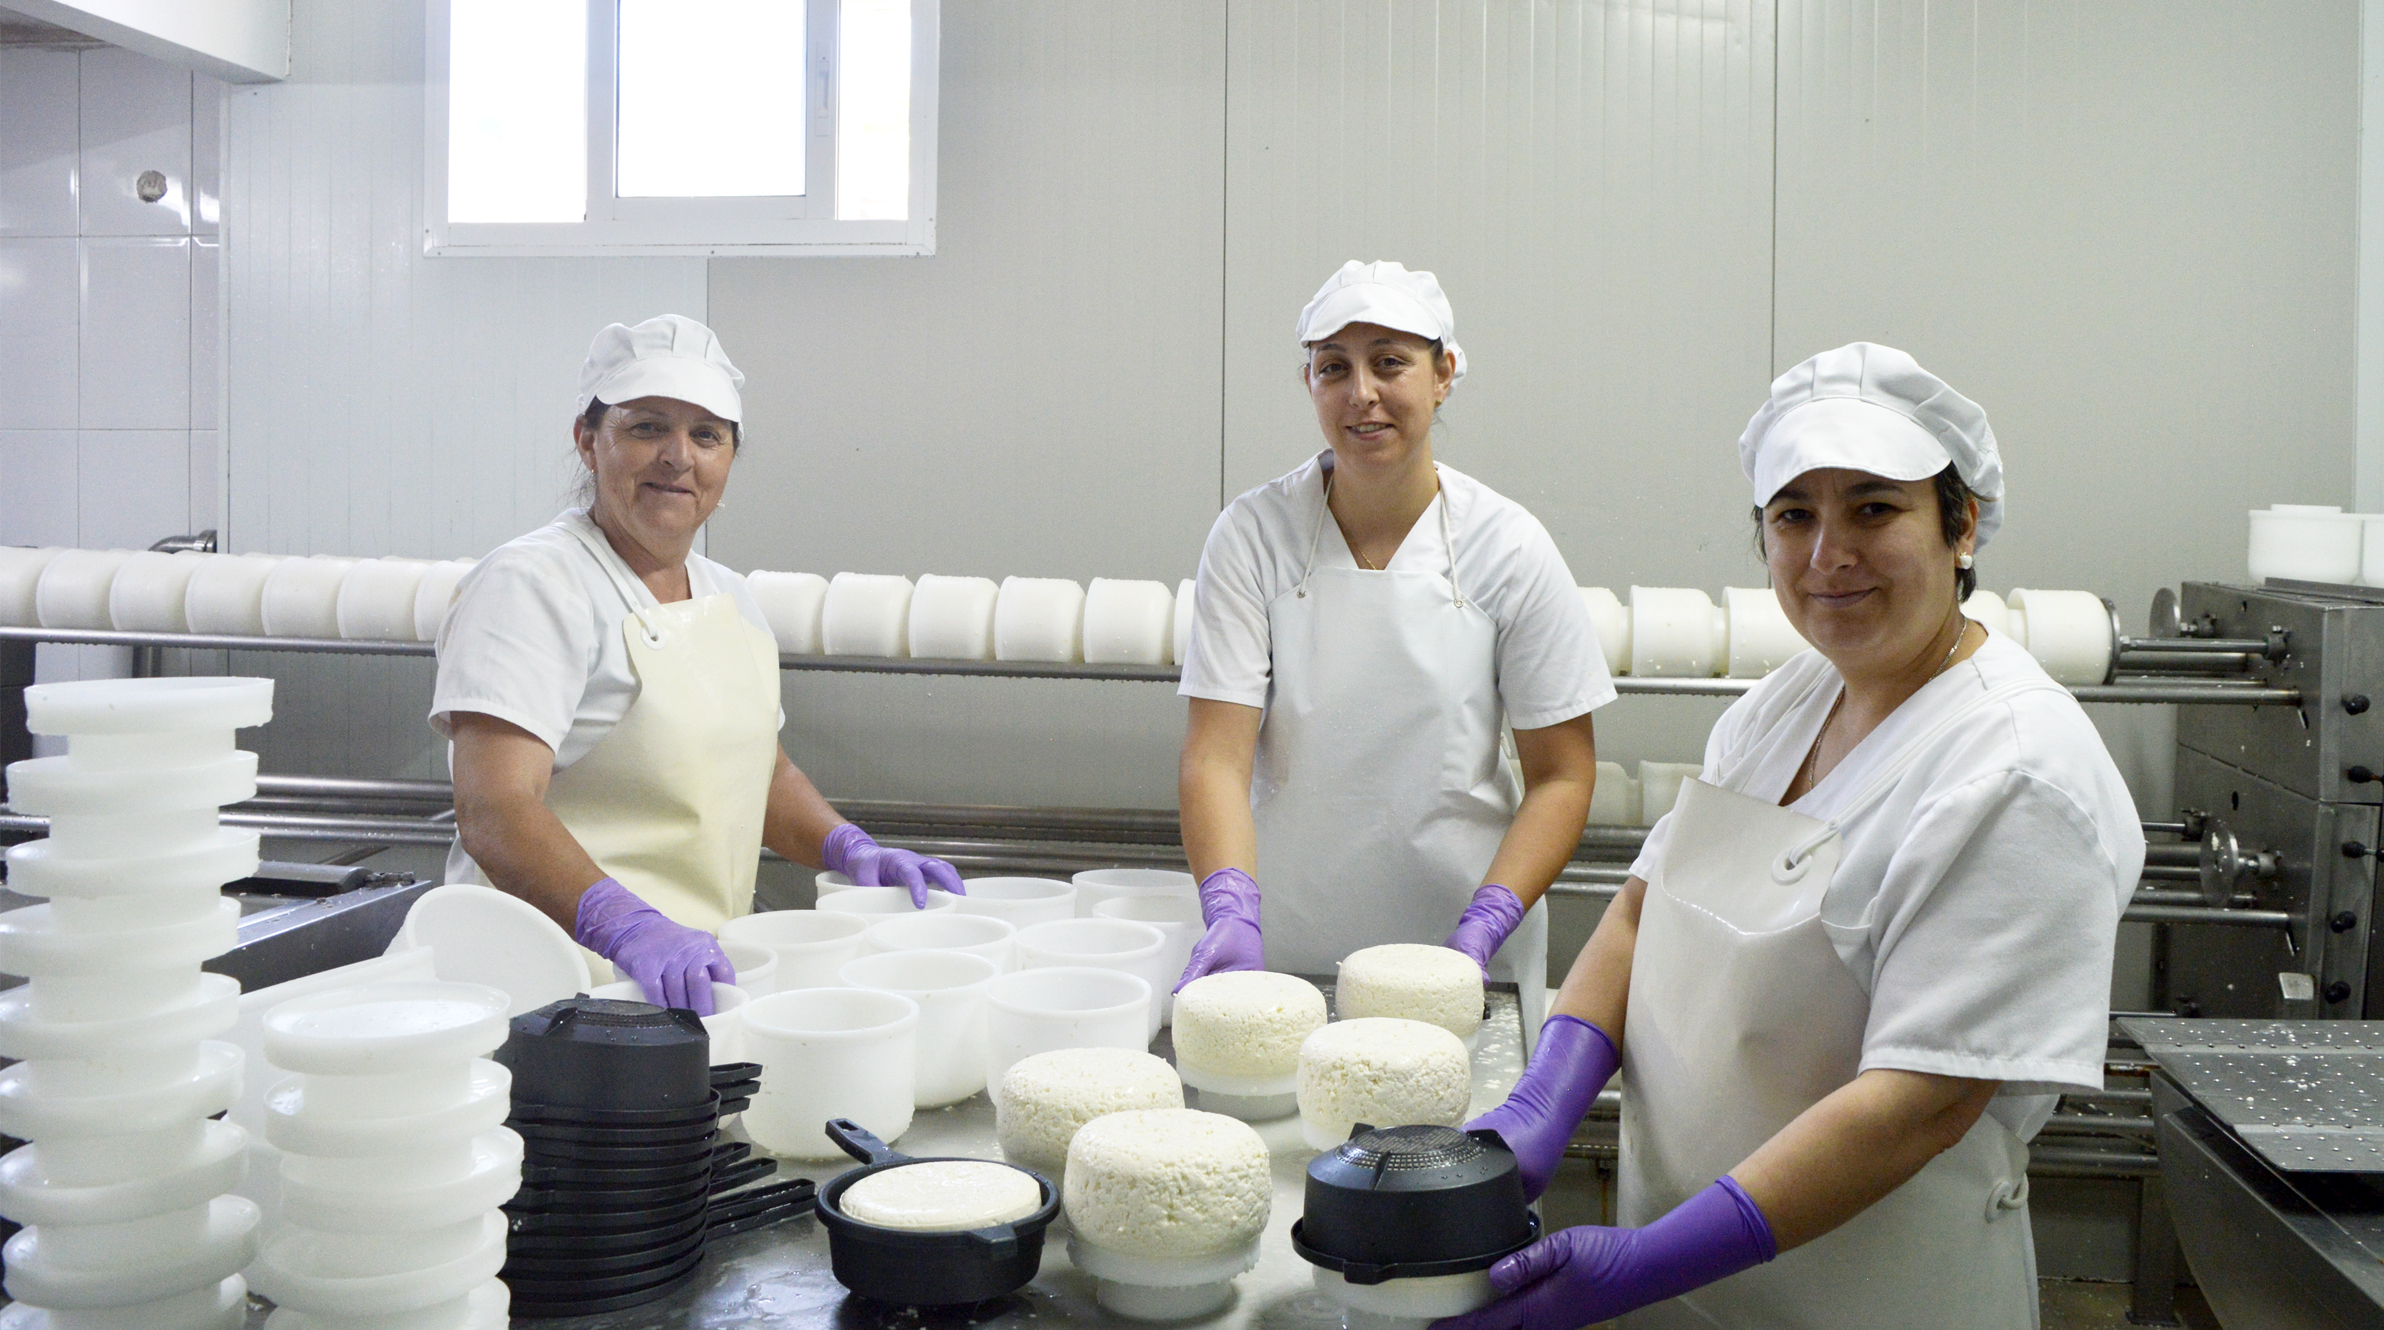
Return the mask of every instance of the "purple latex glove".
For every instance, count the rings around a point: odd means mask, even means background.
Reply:
[[[822,844],[823,865],[829,870],[846,873],[858,886],[906,886],[915,908],[925,909],[931,885],[956,896],[965,894],[960,875],[950,863],[906,850],[879,846],[866,832],[850,822],[834,827]]]
[[[1764,1215],[1733,1178],[1725,1176],[1659,1219],[1638,1229],[1587,1226],[1564,1229],[1496,1263],[1488,1274],[1501,1300],[1469,1313],[1435,1322],[1432,1330],[1573,1330],[1685,1293],[1776,1257],[1776,1243]]]
[[[1518,1157],[1528,1199],[1537,1199],[1546,1189],[1563,1157],[1564,1148],[1596,1097],[1619,1067],[1619,1052],[1601,1029],[1574,1017],[1562,1014],[1550,1017],[1541,1029],[1538,1044],[1514,1090],[1498,1107],[1464,1124],[1466,1130],[1486,1128],[1496,1131]]]
[[[1212,973],[1263,969],[1263,943],[1260,922],[1260,897],[1254,880],[1237,868],[1217,869],[1200,883],[1199,894],[1206,931],[1193,949],[1189,961],[1175,990]]]
[[[712,982],[735,983],[735,969],[710,933],[676,923],[608,876],[587,889],[578,901],[573,940],[607,958],[637,981],[648,1000],[664,1007],[690,1009],[700,1016],[714,1015]]]
[[[1478,888],[1445,945],[1473,958],[1488,980],[1488,962],[1525,916],[1525,907],[1511,890],[1501,885],[1489,884]]]

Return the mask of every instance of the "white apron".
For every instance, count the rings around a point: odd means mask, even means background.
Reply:
[[[1330,515],[1322,500],[1303,581],[1268,605],[1273,683],[1255,754],[1252,792],[1267,965],[1279,971],[1330,976],[1351,951],[1388,942],[1443,944],[1486,872],[1521,800],[1520,785],[1500,753],[1503,711],[1495,679],[1496,624],[1458,588],[1445,487],[1435,502],[1451,559],[1448,574],[1315,568],[1315,549]],[[1492,961],[1490,976],[1519,985],[1527,1043],[1535,1043],[1546,1005],[1546,906],[1532,908]]]
[[[677,923],[709,930],[750,911],[768,791],[776,767],[780,679],[775,641],[743,619],[730,596],[715,595],[631,611],[620,623],[639,692],[620,722],[575,763],[552,775],[545,803],[604,872]],[[641,602],[608,552],[595,548],[603,536],[574,530],[632,607]]]
[[[1840,958],[1818,913],[1840,853],[1837,825],[1693,779],[1683,782],[1664,859],[1646,893],[1633,962],[1624,1040],[1618,1219],[1626,1227],[1648,1224],[1731,1170],[1803,1111],[1857,1076],[1869,998]],[[1993,1115],[1982,1115],[1963,1139],[1899,1188],[1833,1232],[1764,1264],[1621,1319],[1630,1330],[2034,1330],[2038,1292],[2027,1201],[2027,1147]],[[2050,683],[2034,680],[1990,690],[1911,741],[1838,816],[1848,821],[1883,797],[1936,736],[1974,707]]]

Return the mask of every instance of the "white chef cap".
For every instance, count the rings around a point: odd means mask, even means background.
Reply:
[[[723,420],[741,424],[741,388],[745,377],[727,358],[714,333],[707,326],[678,314],[663,314],[630,327],[616,322],[600,331],[592,343],[579,379],[578,411],[584,414],[593,400],[616,404],[651,396],[672,398],[698,405]]]
[[[1455,361],[1454,381],[1463,379],[1467,366],[1465,355],[1455,340],[1453,310],[1433,272],[1411,271],[1396,261],[1365,263],[1351,259],[1327,280],[1301,312],[1297,325],[1297,339],[1303,346],[1325,338],[1351,323],[1371,323],[1439,342]]]
[[[1983,549],[2004,519],[2004,481],[1998,446],[1982,408],[1919,366],[1906,352],[1858,341],[1814,356],[1774,380],[1769,400],[1755,413],[1738,443],[1743,470],[1753,486],[1754,502],[1760,508],[1797,476],[1819,468],[1849,468],[1904,482],[1929,478],[1951,465],[1981,501],[1975,545]]]

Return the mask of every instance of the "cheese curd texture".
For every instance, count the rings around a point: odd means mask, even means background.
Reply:
[[[1246,1246],[1257,1239],[1269,1217],[1272,1193],[1269,1150],[1253,1128],[1234,1118],[1186,1109],[1117,1112],[1093,1120],[1077,1131],[1069,1147],[1064,1204],[1075,1235],[1099,1248],[1151,1258],[1184,1259],[1211,1256]]]
[[[1184,1108],[1182,1082],[1167,1061],[1147,1053],[1113,1048],[1081,1048],[1050,1051],[1023,1058],[1006,1071],[994,1093],[997,1135],[1004,1158],[1018,1165],[1056,1172],[1066,1165],[1070,1142],[1082,1125],[1105,1114],[1134,1110]]]
[[[904,1165],[861,1179],[844,1192],[838,1202],[844,1213],[854,1220],[909,1231],[957,1232],[1010,1222],[1031,1214],[1042,1205],[1042,1190],[1035,1177],[1007,1165],[984,1161],[940,1160]]]
[[[1237,1077],[1285,1077],[1295,1073],[1302,1042],[1327,1022],[1327,1006],[1320,989],[1296,976],[1260,971],[1215,973],[1197,980],[1176,994],[1173,1043],[1179,1066]]]
[[[1460,1125],[1470,1103],[1470,1059],[1460,1039],[1440,1026],[1407,1019],[1373,1017],[1341,1020],[1311,1033],[1300,1050],[1296,1084],[1298,1108],[1307,1123],[1336,1138],[1346,1138],[1353,1123],[1362,1122],[1378,1127],[1415,1124]]]
[[[1472,1036],[1483,1021],[1484,989],[1480,968],[1467,956],[1447,947],[1417,944],[1388,944],[1355,951],[1340,962],[1335,1001],[1340,1018],[1393,1017],[1439,1025],[1461,1039]]]

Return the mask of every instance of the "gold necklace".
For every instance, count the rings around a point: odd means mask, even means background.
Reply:
[[[1819,752],[1828,731],[1845,700],[1846,690],[1842,687],[1819,730],[1798,777],[1808,793],[1817,782],[1816,770]],[[1955,640],[1938,668],[1930,677],[1931,682],[1951,666],[1953,657],[1966,637],[1971,622],[1963,615]]]

